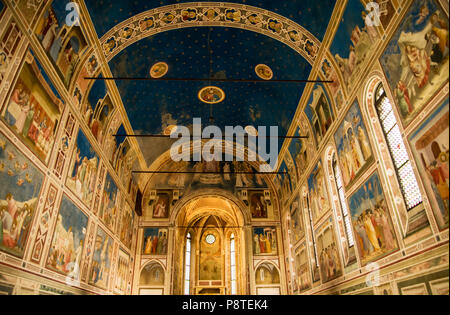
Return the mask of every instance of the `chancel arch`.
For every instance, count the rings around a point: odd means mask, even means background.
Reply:
[[[157,260],[152,260],[145,264],[141,270],[139,280],[139,295],[147,295],[152,293],[156,295],[160,295],[164,294],[165,281],[165,277],[166,271],[160,262],[156,261]]]
[[[256,292],[259,295],[277,295],[281,294],[281,286],[280,273],[278,268],[271,262],[267,261],[263,261],[256,266],[255,276]]]
[[[185,293],[202,295],[217,294],[232,294],[232,281],[236,286],[236,294],[245,294],[248,290],[246,284],[246,275],[248,271],[248,245],[245,240],[247,231],[245,222],[248,218],[248,214],[245,215],[244,204],[224,192],[210,190],[206,190],[186,198],[186,202],[178,204],[172,213],[175,218],[174,239],[178,249],[173,253],[171,261],[175,275],[172,286],[175,294]],[[234,250],[230,247],[234,240]],[[236,269],[232,272],[233,264]],[[233,260],[230,255],[235,255]],[[186,271],[190,272],[187,276]]]

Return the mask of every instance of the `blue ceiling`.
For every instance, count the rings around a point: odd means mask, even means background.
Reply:
[[[260,80],[255,73],[255,65],[266,64],[274,71],[274,79],[290,80],[308,79],[311,71],[311,65],[299,54],[284,44],[267,36],[241,29],[220,27],[191,27],[164,32],[141,40],[128,47],[108,62],[114,77],[149,77],[149,70],[156,62],[165,62],[170,66],[166,78],[209,78],[211,72],[215,77],[223,79],[241,79]],[[200,89],[208,85],[215,85],[225,90],[226,98],[222,103],[213,105],[214,124],[224,130],[224,126],[279,126],[279,135],[286,135],[305,87],[304,83],[237,83],[233,82],[217,83],[212,82],[124,81],[115,80],[135,134],[160,134],[167,126],[172,124],[190,126],[194,117],[202,118],[203,126],[209,125],[210,105],[199,102],[197,95]],[[305,28],[320,40],[322,40],[329,24],[336,0],[287,0],[283,1],[265,0],[230,0],[231,3],[238,3],[266,9],[292,20]],[[117,24],[137,14],[154,8],[181,3],[196,2],[179,0],[148,0],[144,1],[114,0],[84,0],[99,38]],[[166,140],[137,138],[147,162],[150,165],[160,154],[170,148],[171,142]],[[210,36],[212,53],[211,70],[208,48],[208,36]],[[279,141],[280,150],[283,143]]]
[[[274,79],[307,79],[311,71],[311,66],[301,55],[282,43],[269,37],[249,31],[231,28],[207,28],[201,27],[175,30],[161,33],[139,41],[128,47],[109,62],[113,77],[149,77],[149,70],[154,63],[162,61],[170,65],[166,78],[209,78],[210,66],[208,47],[208,35],[210,36],[212,53],[212,72],[215,77],[230,79],[251,79],[260,80],[255,73],[255,65],[266,64],[274,71]],[[115,80],[135,133],[159,134],[169,125],[174,124],[190,126],[193,118],[202,118],[202,126],[209,125],[210,106],[199,101],[197,94],[202,87],[209,85],[209,82],[127,81]],[[214,124],[224,130],[224,126],[279,126],[279,134],[283,135],[287,133],[304,89],[305,83],[278,83],[274,82],[256,83],[237,83],[233,82],[217,83],[211,82],[225,91],[226,99],[221,103],[212,106],[213,110]]]
[[[290,19],[304,27],[321,41],[328,26],[336,1],[337,0],[284,0],[280,1],[270,0],[230,0],[226,1],[212,0],[210,2],[227,2],[243,4],[261,8],[271,11]],[[163,6],[194,1],[171,0],[95,0],[85,0],[86,4],[99,37],[102,37],[106,32],[119,23],[135,15],[148,10]]]

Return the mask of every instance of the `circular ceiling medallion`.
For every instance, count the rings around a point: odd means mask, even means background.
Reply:
[[[258,134],[258,133],[257,129],[253,126],[247,126],[243,129],[247,132],[248,135],[253,136],[257,136]]]
[[[209,104],[216,104],[222,102],[225,98],[225,92],[221,89],[217,87],[213,86],[209,86],[201,89],[198,94],[198,98],[203,102]]]
[[[206,243],[209,243],[207,244],[212,245],[215,241],[216,239],[214,235],[212,234],[208,234],[205,239]]]
[[[170,125],[164,129],[163,134],[167,136],[171,135],[174,131],[175,133],[177,129],[177,126],[175,125]]]
[[[273,77],[273,72],[269,66],[262,64],[260,64],[255,67],[255,71],[258,76],[259,77],[264,80],[271,80]]]
[[[169,67],[168,67],[167,63],[163,62],[158,62],[151,67],[150,72],[150,76],[153,78],[160,78],[166,75],[168,71]]]

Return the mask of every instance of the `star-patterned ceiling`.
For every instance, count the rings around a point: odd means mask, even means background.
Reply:
[[[211,65],[213,76],[220,79],[241,79],[260,80],[255,73],[256,64],[267,64],[274,73],[274,79],[282,79],[291,80],[308,78],[311,68],[310,64],[301,56],[289,47],[267,36],[239,29],[219,28],[200,28],[184,29],[162,33],[140,41],[127,48],[112,60],[109,64],[114,77],[148,77],[151,66],[160,61],[166,62],[170,68],[166,78],[197,78],[208,79]],[[201,102],[196,95],[203,86],[215,85],[224,90],[226,97],[223,102],[213,105],[214,124],[224,130],[225,126],[279,126],[279,134],[286,134],[296,110],[305,85],[304,83],[283,83],[267,82],[255,83],[221,82],[208,81],[202,82],[141,81],[115,80],[133,128],[137,134],[160,134],[170,124],[189,126],[194,118],[202,118],[203,125],[209,125],[210,106]],[[211,62],[208,47],[208,35],[212,52]]]
[[[149,72],[151,67],[158,62],[168,63],[169,70],[164,78],[202,78],[205,82],[174,81],[115,80],[130,122],[135,134],[161,134],[168,125],[191,126],[194,118],[202,118],[203,126],[210,124],[210,106],[201,102],[196,95],[205,86],[213,85],[222,89],[226,95],[225,101],[211,106],[215,124],[224,130],[225,126],[279,126],[279,135],[286,135],[293,119],[305,87],[305,83],[260,82],[256,83],[230,82],[215,82],[209,78],[245,80],[262,80],[255,74],[255,67],[260,64],[266,64],[273,72],[273,80],[307,80],[312,70],[311,64],[295,50],[280,41],[268,36],[248,30],[231,27],[202,27],[195,25],[191,27],[166,31],[141,39],[118,53],[108,63],[114,77],[139,78],[150,77]],[[291,0],[287,1],[238,0],[229,2],[261,8],[282,16],[302,26],[320,41],[326,32],[336,1]],[[190,2],[177,0],[157,1],[100,1],[86,0],[85,3],[98,36],[101,37],[116,25],[133,16],[148,10],[164,6]],[[171,142],[167,140],[138,138],[142,152],[149,166],[158,156],[170,148]],[[283,143],[279,141],[280,150]],[[307,18],[314,15],[314,19]]]

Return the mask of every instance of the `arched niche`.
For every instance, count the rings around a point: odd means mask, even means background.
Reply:
[[[255,274],[255,281],[256,285],[269,285],[280,284],[280,275],[278,271],[278,270],[274,264],[266,262],[260,264],[258,268],[256,269]]]
[[[139,282],[139,286],[141,287],[156,286],[164,286],[165,280],[165,271],[161,264],[155,261],[154,261],[147,263],[142,269],[140,275]]]
[[[255,273],[255,290],[257,295],[281,295],[281,287],[280,272],[277,266],[273,263],[269,261],[263,261],[256,266]]]

